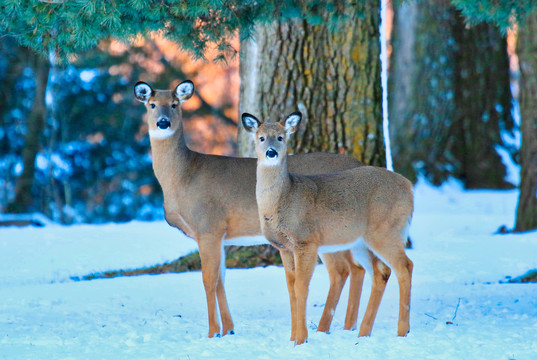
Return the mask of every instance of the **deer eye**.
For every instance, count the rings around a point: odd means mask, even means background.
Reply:
[[[259,139],[261,143],[262,142],[266,140],[265,139],[262,135]]]
[[[277,140],[281,142],[282,140],[283,142],[283,137],[282,136],[278,136]]]
[[[154,109],[156,105],[154,104],[150,104],[151,108]]]
[[[170,106],[174,109],[177,108],[177,104],[174,103]]]

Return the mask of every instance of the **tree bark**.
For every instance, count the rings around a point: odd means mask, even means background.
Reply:
[[[35,75],[35,94],[32,109],[27,119],[27,133],[25,139],[25,144],[22,155],[23,159],[23,171],[17,180],[15,199],[7,207],[7,212],[15,212],[19,213],[24,212],[33,211],[33,193],[32,189],[34,181],[35,167],[35,162],[37,154],[40,148],[40,139],[44,128],[46,113],[46,107],[45,98],[50,68],[49,61],[33,52],[29,52],[29,65],[33,68]]]
[[[241,87],[238,111],[251,113],[266,121],[278,121],[293,111],[300,110],[305,118],[299,129],[293,136],[290,145],[290,152],[304,152],[321,151],[347,153],[368,164],[385,166],[385,152],[382,125],[379,28],[380,23],[379,0],[364,6],[361,17],[352,13],[336,31],[326,24],[312,25],[304,20],[281,20],[268,25],[259,25],[256,29],[256,39],[241,42],[240,65]],[[239,126],[239,153],[243,156],[254,156],[252,137]]]
[[[520,102],[522,142],[520,151],[521,173],[520,193],[517,207],[515,231],[519,232],[537,229],[537,102],[537,39],[535,35],[537,28],[537,12],[534,11],[525,24],[519,27],[517,48],[518,52],[521,76],[520,81]]]

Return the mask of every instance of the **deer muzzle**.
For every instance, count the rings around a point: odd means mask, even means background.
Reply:
[[[157,123],[157,127],[163,130],[168,129],[170,126],[171,125],[169,120],[165,118],[161,118]]]
[[[278,152],[273,148],[269,148],[266,152],[266,157],[269,159],[276,159],[278,156]]]

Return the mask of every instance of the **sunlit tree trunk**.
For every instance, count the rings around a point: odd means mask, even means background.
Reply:
[[[24,167],[22,173],[17,180],[15,200],[7,206],[7,212],[22,212],[33,211],[33,193],[32,189],[34,181],[35,167],[35,162],[37,154],[40,148],[40,140],[44,128],[46,112],[46,108],[45,97],[50,68],[49,60],[42,57],[33,52],[29,52],[29,65],[33,68],[35,76],[35,94],[32,109],[27,119],[27,133],[25,139],[25,143],[22,155]]]
[[[522,143],[520,151],[521,173],[520,193],[517,210],[515,231],[519,232],[537,229],[537,39],[535,35],[537,31],[537,12],[534,12],[525,24],[519,28],[517,45],[521,76],[520,83],[520,101],[521,121]]]
[[[312,25],[303,20],[283,21],[256,27],[256,39],[241,42],[240,63],[241,87],[239,111],[251,113],[265,120],[277,121],[291,112],[299,110],[303,113],[305,121],[292,139],[290,146],[292,152],[326,151],[351,154],[365,163],[385,166],[385,154],[382,125],[379,43],[380,1],[364,5],[363,16],[351,16],[337,31],[326,25]],[[239,127],[239,151],[242,156],[254,156],[252,138]]]

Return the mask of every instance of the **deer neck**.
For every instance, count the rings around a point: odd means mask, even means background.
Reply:
[[[170,136],[166,138],[156,138],[150,137],[153,161],[153,168],[156,176],[162,188],[165,193],[173,189],[178,189],[177,182],[181,179],[182,175],[186,172],[192,157],[193,152],[187,147],[184,137],[182,123],[177,130]]]
[[[290,191],[291,185],[290,177],[287,166],[287,157],[284,157],[280,166],[266,166],[258,162],[257,169],[256,196],[259,208],[263,216],[267,215],[276,209],[279,199],[284,195]]]

